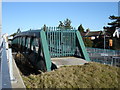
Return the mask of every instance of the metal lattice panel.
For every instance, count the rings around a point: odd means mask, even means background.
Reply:
[[[76,30],[61,30],[54,28],[51,29],[50,27],[46,32],[47,42],[48,40],[48,45],[51,57],[55,57],[68,56],[74,56],[75,54],[75,52],[76,48],[75,50],[76,46],[76,33],[75,35]]]

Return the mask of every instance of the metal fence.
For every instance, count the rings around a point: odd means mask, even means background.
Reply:
[[[120,66],[120,50],[112,50],[106,49],[92,48],[86,48],[88,53],[91,60],[92,61],[101,63],[106,64],[108,64],[114,66]]]
[[[86,60],[86,61],[90,61],[88,54],[86,50],[81,36],[79,31],[75,29],[69,29],[61,28],[53,27],[49,27],[44,31],[46,31],[46,35],[49,49],[50,55],[52,57],[67,57],[71,56],[80,57]]]
[[[75,52],[76,44],[76,30],[72,29],[73,30],[68,29],[70,30],[64,30],[63,28],[63,30],[59,28],[55,27],[50,27],[48,28],[47,28],[46,32],[47,42],[48,40],[48,45],[51,56],[51,57],[55,57],[68,56],[74,56]]]
[[[69,29],[67,30],[63,29],[63,30],[60,28],[52,27],[48,27],[50,28],[46,28],[46,35],[48,43],[48,45],[51,57],[60,57],[73,56],[82,57],[81,51],[80,51],[77,39],[76,38],[76,30],[74,29]],[[87,51],[91,60],[92,61],[106,64],[115,65],[119,66],[119,62],[120,50],[111,50],[107,49],[91,48],[86,48]],[[112,59],[114,58],[112,57],[117,57],[117,61],[116,58]]]
[[[120,56],[120,50],[112,50],[106,49],[92,48],[86,48],[88,53],[89,53],[90,58],[91,57],[98,56]]]

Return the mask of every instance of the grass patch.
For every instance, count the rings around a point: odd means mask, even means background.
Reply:
[[[93,62],[83,65],[69,66],[62,67],[53,71],[49,72],[47,72],[35,75],[36,74],[32,74],[28,75],[27,76],[22,74],[22,77],[27,88],[120,88],[120,68],[106,65],[101,64]]]

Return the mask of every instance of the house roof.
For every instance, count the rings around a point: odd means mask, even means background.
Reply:
[[[84,36],[98,36],[103,32],[101,31],[89,31],[91,32],[86,32],[86,35]]]
[[[85,36],[86,34],[86,32],[81,32],[81,36]]]

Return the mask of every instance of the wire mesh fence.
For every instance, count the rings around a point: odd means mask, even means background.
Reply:
[[[91,48],[86,48],[88,53],[91,60],[92,61],[101,63],[106,64],[108,64],[114,66],[119,66],[120,68],[120,50],[113,50],[105,49]]]

